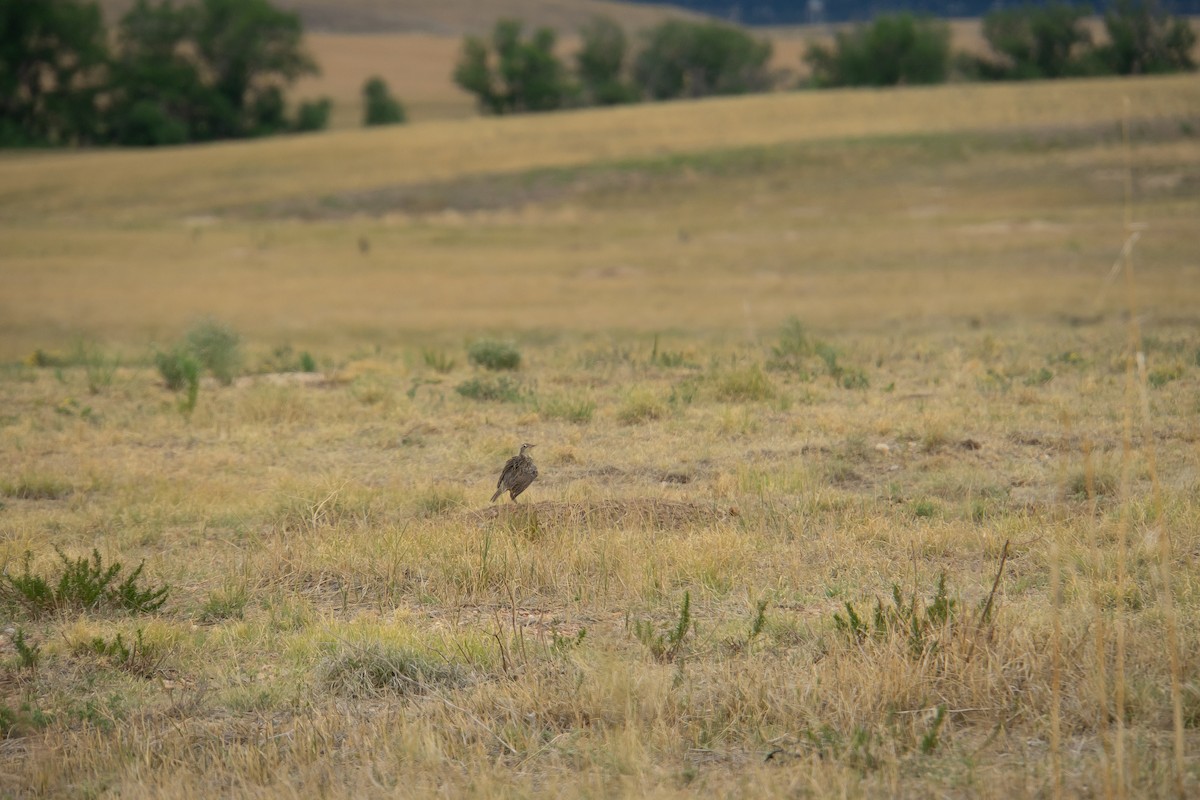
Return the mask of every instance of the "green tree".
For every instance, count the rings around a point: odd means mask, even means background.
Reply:
[[[1007,79],[1059,78],[1084,71],[1084,58],[1092,43],[1090,31],[1083,25],[1092,12],[1090,6],[1052,2],[1044,6],[1029,5],[994,11],[984,17],[982,28],[984,36],[992,50],[1000,56],[1000,62],[985,60],[980,63],[980,74],[984,77]]]
[[[299,105],[293,125],[293,129],[298,132],[308,132],[322,130],[327,128],[332,109],[332,101],[326,96],[315,100],[305,101]]]
[[[556,40],[555,33],[549,28],[538,28],[528,40],[523,37],[523,25],[517,20],[500,20],[495,24],[490,43],[477,37],[467,37],[453,76],[457,84],[476,96],[482,110],[495,114],[546,111],[562,108],[570,102],[573,92],[565,67],[554,51]]]
[[[1108,71],[1123,75],[1164,73],[1195,70],[1197,65],[1192,56],[1197,37],[1188,21],[1168,14],[1155,0],[1116,0],[1103,20],[1110,41],[1097,49],[1096,58]]]
[[[101,15],[97,5],[74,0],[0,0],[0,144],[64,144],[89,142],[97,136],[99,122],[97,101],[103,78],[108,52]]]
[[[646,44],[635,61],[633,78],[647,96],[656,99],[736,94],[768,90],[773,83],[768,67],[772,51],[770,41],[756,39],[740,28],[718,23],[701,23],[670,19],[654,28],[648,33]]]
[[[948,26],[942,22],[918,17],[908,13],[879,16],[870,24],[859,25],[847,31],[837,32],[833,47],[813,43],[808,48],[804,57],[812,71],[812,82],[818,86],[884,86],[904,84],[929,84],[943,82],[947,77],[950,59],[950,35]]]
[[[170,1],[152,4],[146,0],[138,0],[119,22],[117,55],[112,64],[111,94],[107,116],[109,137],[118,143],[138,146],[172,144],[221,138],[239,126],[238,110],[207,81],[192,45],[199,9],[194,6],[177,7]]]
[[[384,79],[378,76],[373,76],[365,82],[362,90],[364,105],[364,126],[371,126],[404,123],[406,119],[406,112],[403,105],[391,95],[388,85]]]
[[[318,67],[302,46],[303,27],[298,14],[278,10],[266,0],[200,0],[194,42],[198,54],[212,81],[212,85],[228,105],[238,111],[238,124],[225,133],[229,136],[276,131],[287,127],[275,97],[302,75],[319,73]]]
[[[288,119],[284,89],[302,75],[317,71],[314,63],[301,47],[299,17],[276,10],[264,0],[202,0],[193,4],[139,0],[120,21],[118,32],[119,52],[114,61],[107,117],[109,138],[121,144],[150,145],[261,135],[292,130],[311,130],[326,125],[329,107],[321,101],[303,106],[296,120]]]
[[[625,32],[616,22],[606,17],[596,17],[581,29],[582,45],[576,56],[576,71],[581,87],[584,103],[591,105],[610,105],[636,101],[638,94],[637,89],[625,80],[624,73],[628,44]]]

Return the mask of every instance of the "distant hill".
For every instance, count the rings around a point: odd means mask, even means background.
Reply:
[[[1018,5],[1026,0],[892,0],[672,0],[673,5],[727,20],[749,25],[787,25],[866,20],[880,13],[908,11],[950,18],[965,18],[982,16],[995,8]],[[1161,5],[1174,14],[1194,16],[1200,14],[1200,0],[1160,0]],[[1090,4],[1101,12],[1107,3],[1102,0]],[[641,4],[644,0],[628,0]]]
[[[668,17],[693,17],[697,14],[675,6],[652,3],[614,2],[610,0],[272,0],[277,7],[298,12],[310,32],[363,34],[400,33],[420,33],[454,36],[483,33],[491,30],[496,20],[505,17],[520,19],[530,26],[549,26],[563,33],[572,33],[595,16],[602,15],[618,20],[626,28],[633,30],[650,27]],[[134,0],[98,0],[109,19],[115,20],[133,5]]]

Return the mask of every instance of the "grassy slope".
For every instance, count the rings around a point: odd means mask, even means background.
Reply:
[[[13,571],[28,549],[39,572],[92,547],[174,588],[165,610],[148,618],[76,612],[13,619],[42,650],[37,670],[20,669],[11,629],[0,636],[0,719],[11,736],[0,750],[0,794],[245,795],[658,795],[1032,796],[1050,794],[1057,764],[1069,794],[1102,793],[1123,779],[1137,796],[1169,792],[1171,705],[1158,546],[1167,532],[1186,676],[1197,671],[1198,388],[1197,142],[1182,119],[1197,107],[1194,79],[790,95],[506,120],[476,120],[157,152],[6,155],[0,162],[0,450],[0,559]],[[170,342],[205,312],[241,330],[251,368],[285,342],[311,351],[322,366],[315,385],[278,375],[204,387],[189,421],[147,364],[151,341]],[[1123,240],[1125,155],[1114,134],[1123,96],[1133,97],[1135,219],[1146,223],[1136,255],[1153,424],[1121,455],[1126,408],[1124,290],[1105,279]],[[905,633],[854,642],[832,620],[848,600],[866,616],[895,583],[927,600],[943,572],[960,621],[928,632],[939,647],[915,652]],[[517,403],[480,403],[454,388],[496,378],[467,363],[464,341],[489,333],[514,337],[524,354]],[[516,513],[485,510],[497,469],[521,440],[535,442],[542,475]],[[1125,737],[1119,762],[1112,754],[1118,635],[1124,646]],[[696,623],[671,660],[654,642],[675,625],[686,591]],[[127,659],[97,653],[91,642],[142,631],[144,652]],[[977,625],[1005,540],[1012,544],[991,624]],[[1196,753],[1200,698],[1185,687],[1186,752]],[[808,323],[808,338],[781,341],[780,326],[793,314]],[[762,630],[750,640],[757,601],[769,600]],[[1098,503],[1086,502],[1085,442]],[[37,347],[55,367],[18,364]],[[1186,790],[1200,787],[1192,758]]]

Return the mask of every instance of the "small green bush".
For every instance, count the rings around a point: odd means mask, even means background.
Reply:
[[[149,678],[156,674],[164,656],[144,642],[143,631],[138,628],[133,641],[126,643],[121,633],[117,633],[114,639],[106,641],[103,637],[95,637],[76,646],[74,654],[95,656],[121,670],[140,677]]]
[[[506,370],[515,370],[519,367],[521,359],[520,353],[515,346],[509,343],[493,340],[479,340],[468,347],[468,358],[471,363],[489,370],[497,371]]]
[[[144,561],[120,583],[115,582],[123,567],[119,561],[105,567],[98,551],[94,549],[91,561],[85,557],[72,560],[56,548],[63,567],[56,579],[31,572],[32,553],[26,551],[21,574],[4,573],[0,578],[0,604],[24,609],[34,617],[66,609],[85,611],[105,608],[133,613],[149,613],[157,610],[166,602],[169,587],[139,587],[138,582],[144,567]]]
[[[362,91],[364,107],[364,126],[371,126],[405,123],[407,119],[406,111],[402,103],[393,97],[385,80],[378,76],[373,76],[364,83]]]
[[[40,659],[40,645],[32,644],[27,640],[25,632],[22,628],[18,627],[12,637],[12,644],[17,653],[21,669],[36,670]]]
[[[673,627],[663,632],[658,631],[650,620],[637,620],[633,627],[634,636],[647,650],[655,660],[666,663],[674,661],[681,653],[687,635],[696,625],[690,614],[690,592],[685,592],[678,617]]]
[[[178,391],[192,384],[198,384],[201,367],[199,361],[184,348],[177,348],[170,351],[164,352],[160,351],[155,354],[155,362],[160,375],[163,379],[167,388],[173,391]]]
[[[769,369],[788,370],[802,370],[805,362],[814,352],[814,344],[809,338],[803,324],[796,317],[791,317],[785,323],[780,332],[779,342],[771,348],[771,356],[767,365]]]
[[[833,618],[835,628],[857,644],[872,640],[886,640],[901,636],[907,637],[911,656],[917,658],[936,649],[940,643],[939,635],[948,636],[947,626],[954,622],[957,615],[958,601],[949,597],[944,572],[939,576],[933,595],[927,604],[914,595],[906,602],[898,585],[892,585],[892,606],[886,606],[877,599],[872,620],[864,619],[848,600],[845,604],[846,614],[834,613]]]
[[[157,352],[155,358],[157,367],[168,389],[176,391],[187,390],[184,396],[179,402],[179,410],[185,415],[190,414],[195,408],[198,398],[201,368],[200,362],[184,347],[180,346],[169,352]]]
[[[455,389],[458,394],[469,399],[488,402],[521,402],[532,394],[518,381],[505,377],[491,380],[475,378],[459,384]]]
[[[219,381],[225,385],[230,385],[238,375],[242,360],[239,334],[229,326],[208,318],[196,324],[187,332],[185,339],[187,350]]]
[[[927,500],[918,500],[913,505],[913,512],[916,517],[921,518],[931,518],[937,515],[937,506],[933,501]]]
[[[333,104],[330,98],[325,97],[314,100],[302,102],[297,111],[294,128],[297,132],[311,132],[325,130],[328,126]]]

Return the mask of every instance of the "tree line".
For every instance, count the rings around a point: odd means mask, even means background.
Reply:
[[[298,78],[318,72],[317,64],[302,46],[303,27],[298,15],[278,10],[266,0],[198,0],[182,3],[137,0],[110,36],[97,3],[80,0],[0,0],[0,146],[88,144],[163,145],[323,129],[328,123],[332,102],[324,97],[288,109],[284,93]],[[382,80],[374,77],[363,86],[366,125],[404,121],[404,107],[391,96]]]
[[[97,3],[87,0],[0,0],[0,145],[163,145],[324,129],[333,103],[324,97],[288,108],[284,90],[319,67],[303,47],[300,16],[279,10],[267,0],[138,0],[109,33]],[[1103,16],[1104,38],[1094,41],[1087,23],[1092,8],[1057,1],[993,11],[982,20],[988,54],[952,53],[947,23],[906,13],[886,15],[838,32],[831,43],[811,43],[804,56],[810,74],[800,86],[815,87],[936,83],[951,79],[1010,80],[1108,74],[1123,75],[1193,70],[1196,34],[1187,21],[1170,15],[1154,0],[1115,0]],[[633,39],[613,20],[598,17],[581,30],[581,46],[569,61],[559,56],[555,31],[542,27],[527,34],[520,21],[501,20],[488,37],[466,36],[452,77],[475,98],[484,113],[503,114],[764,91],[796,84],[795,79],[771,68],[772,45],[742,28],[721,23],[668,20]],[[363,85],[364,125],[404,122],[405,110],[381,78],[372,77]]]
[[[952,53],[949,27],[944,21],[907,13],[884,15],[837,32],[832,43],[811,43],[803,56],[810,74],[802,83],[770,68],[772,44],[739,27],[717,22],[666,21],[644,33],[636,43],[612,20],[599,17],[581,31],[581,46],[570,63],[557,56],[555,32],[542,27],[527,35],[518,20],[498,21],[490,37],[466,37],[453,77],[458,85],[475,96],[482,112],[500,114],[761,91],[784,87],[880,86],[936,83],[951,80],[1013,80],[1095,75],[1131,75],[1193,70],[1196,33],[1187,21],[1170,15],[1154,0],[1115,0],[1103,16],[1104,40],[1095,42],[1086,21],[1094,14],[1090,6],[1060,2],[995,10],[984,17],[982,26],[989,53]]]

